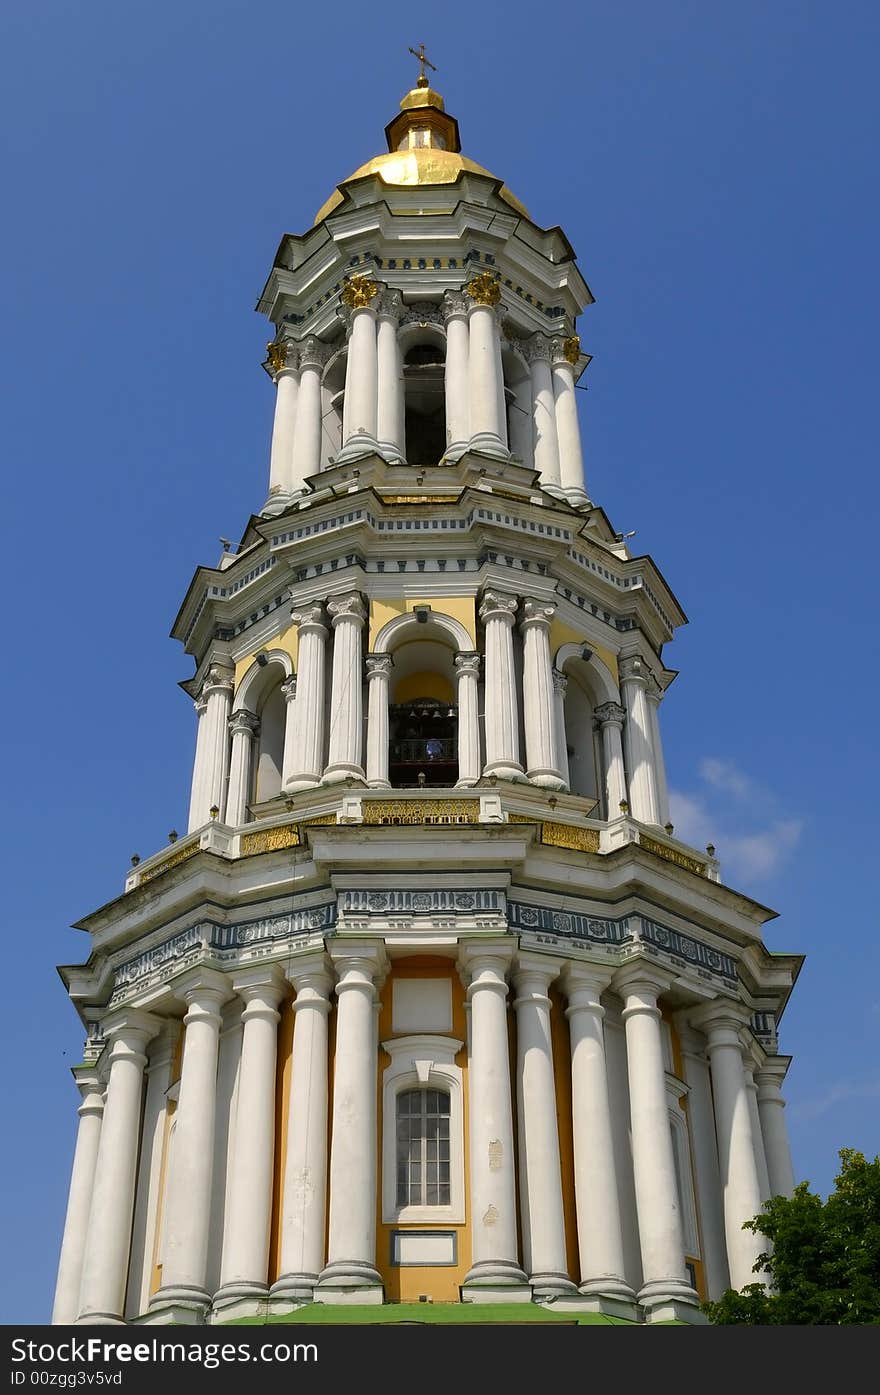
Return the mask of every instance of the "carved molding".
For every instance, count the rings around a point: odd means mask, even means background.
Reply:
[[[594,715],[601,726],[611,724],[622,726],[626,715],[625,709],[620,705],[614,702],[608,702],[597,706],[594,710]]]
[[[343,621],[350,620],[358,624],[363,624],[366,618],[366,607],[359,593],[354,593],[347,595],[330,599],[327,604],[327,609],[332,618],[332,624],[334,628]]]
[[[378,676],[389,676],[393,666],[393,656],[389,654],[367,654],[365,660],[368,679]]]
[[[232,735],[243,733],[252,738],[258,733],[260,724],[257,715],[244,709],[240,709],[232,714],[228,724],[229,730]]]
[[[247,856],[299,846],[301,842],[298,829],[294,823],[240,836],[240,856]]]
[[[479,676],[480,667],[482,656],[476,651],[461,651],[455,654],[453,662],[457,673],[473,675],[475,677]]]

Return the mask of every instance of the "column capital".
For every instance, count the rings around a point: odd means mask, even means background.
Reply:
[[[106,1015],[101,1024],[104,1039],[110,1047],[111,1059],[124,1052],[125,1048],[142,1054],[148,1042],[162,1029],[162,1019],[149,1012],[133,1008],[120,1008]],[[124,1048],[122,1053],[116,1050],[118,1046]]]
[[[740,1004],[728,999],[717,998],[688,1014],[688,1021],[692,1026],[705,1033],[709,1052],[717,1047],[735,1045],[742,1051],[742,1033],[749,1026],[750,1017],[748,1011]]]
[[[466,941],[459,945],[457,964],[462,981],[468,988],[468,999],[476,986],[499,989],[506,997],[507,989],[507,975],[516,953],[515,940]]]
[[[479,616],[484,625],[491,618],[501,619],[504,623],[512,625],[518,605],[518,598],[489,589],[483,592],[479,608]]]
[[[781,1095],[781,1087],[790,1065],[791,1057],[777,1057],[767,1057],[760,1067],[755,1070],[755,1079],[758,1089],[758,1100],[768,1100],[785,1105]]]
[[[610,726],[622,727],[626,716],[625,707],[615,702],[611,701],[599,705],[594,710],[594,714],[601,727]]]
[[[645,660],[639,655],[630,655],[619,658],[619,670],[621,682],[637,682],[646,687],[651,679],[652,675],[649,667]]]
[[[285,971],[288,980],[294,988],[296,995],[293,1006],[295,1012],[307,1006],[318,1008],[326,1012],[330,1011],[330,997],[333,985],[333,976],[326,956],[322,951],[312,952],[295,957],[288,961]]]
[[[297,688],[297,674],[291,674],[280,684],[280,690],[287,704],[295,700]]]
[[[380,941],[360,940],[335,940],[329,947],[330,958],[338,977],[336,988],[337,995],[347,987],[368,987],[375,992],[377,980],[381,981],[387,971],[388,961],[384,943]]]
[[[524,631],[531,627],[543,627],[548,630],[556,610],[555,603],[533,598],[524,598],[522,604],[522,617],[520,621],[520,629]]]
[[[102,1115],[104,1108],[104,1096],[105,1086],[94,1066],[90,1065],[86,1067],[74,1067],[72,1073],[81,1097],[81,1102],[77,1110],[78,1115],[82,1117],[88,1114]]]
[[[473,303],[463,289],[457,290],[447,290],[444,295],[441,309],[444,320],[448,323],[451,319],[459,318],[466,319],[468,311]]]
[[[257,964],[235,971],[231,977],[231,984],[235,994],[247,1005],[243,1017],[248,1015],[248,1010],[252,1004],[268,1006],[274,1012],[284,996],[286,984],[284,974],[279,966],[270,964]]]
[[[332,618],[332,626],[334,630],[338,624],[349,621],[362,626],[366,618],[366,608],[360,593],[355,592],[347,595],[330,598],[327,603],[327,609]]]
[[[382,290],[376,299],[375,306],[378,316],[383,319],[388,319],[399,323],[403,310],[402,292],[395,288],[387,288]]]
[[[207,709],[207,696],[202,693],[200,693],[199,697],[194,700],[194,707],[196,714],[199,719],[203,716]]]
[[[389,653],[368,653],[365,658],[367,676],[368,680],[379,676],[387,677],[390,673],[393,666],[393,655]]]
[[[605,1010],[600,1001],[602,994],[610,988],[614,970],[603,966],[569,961],[564,966],[561,977],[561,984],[568,1001],[566,1011],[567,1018],[579,1010],[588,1010],[599,1016],[605,1017]]]
[[[580,338],[576,333],[566,336],[554,336],[551,343],[551,351],[554,365],[567,365],[573,369],[578,363],[582,355]]]
[[[614,974],[611,984],[613,991],[624,998],[623,1020],[638,1013],[646,1013],[660,1018],[658,998],[673,982],[673,975],[641,960],[623,966]]]
[[[454,656],[454,666],[457,674],[469,674],[478,678],[482,656],[477,651],[458,651]]]
[[[240,733],[252,738],[258,733],[260,724],[258,717],[253,713],[245,709],[240,709],[232,713],[228,723],[229,731],[233,736]]]
[[[341,303],[353,313],[362,309],[375,309],[373,302],[379,294],[380,286],[371,276],[361,273],[355,273],[347,280],[340,296]]]
[[[299,349],[299,364],[301,370],[306,368],[323,369],[333,350],[313,335],[309,335],[301,343]]]
[[[549,1002],[549,989],[552,983],[558,979],[563,969],[563,961],[533,952],[525,951],[517,954],[513,966],[512,979],[518,996],[514,1003],[515,1008],[522,1002],[541,1000]]]
[[[491,308],[497,306],[501,299],[500,281],[498,275],[484,270],[474,276],[465,284],[464,291],[472,300],[471,310],[477,307]]]
[[[200,696],[206,698],[213,692],[218,691],[232,694],[234,684],[234,668],[218,662],[212,662],[207,671],[202,684]]]
[[[299,364],[299,352],[296,343],[288,337],[282,337],[270,342],[266,345],[267,361],[273,377],[276,381],[282,372],[297,371]]]
[[[522,342],[522,350],[529,363],[537,361],[545,361],[549,363],[551,356],[551,341],[550,337],[539,331]]]
[[[323,602],[318,601],[293,608],[291,612],[291,622],[299,628],[300,634],[307,633],[317,633],[326,636],[329,632],[323,622],[325,617]]]
[[[194,1011],[195,1016],[203,1015],[220,1019],[220,1007],[233,996],[229,980],[226,975],[210,968],[196,967],[186,972],[170,986],[174,996],[186,1004],[188,1011],[184,1018],[184,1022],[190,1019],[190,1013]]]

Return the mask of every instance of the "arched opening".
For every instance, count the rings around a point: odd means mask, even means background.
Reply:
[[[569,787],[572,794],[599,801],[601,792],[601,758],[594,729],[594,709],[597,701],[589,675],[589,665],[582,659],[573,658],[564,666],[568,681],[564,705],[566,746],[569,766]]]
[[[411,465],[437,465],[443,456],[446,446],[445,381],[445,346],[439,334],[408,347],[405,353],[403,371],[404,380],[406,460]]]
[[[510,347],[502,350],[502,361],[504,384],[504,393],[509,450],[528,467],[533,467],[534,458],[532,402],[531,397],[531,381],[527,364]]]
[[[332,457],[339,453],[342,445],[342,428],[345,391],[346,354],[339,350],[326,367],[321,386],[322,411],[321,469],[325,468]]]
[[[458,778],[458,745],[453,654],[443,643],[433,640],[409,640],[394,649],[393,684],[389,709],[389,779],[392,787],[425,786],[453,786]]]
[[[281,793],[284,744],[286,717],[286,705],[280,681],[268,689],[257,709],[260,724],[254,763],[254,781],[253,802],[260,803],[276,797]]]

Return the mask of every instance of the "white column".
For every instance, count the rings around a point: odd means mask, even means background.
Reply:
[[[517,689],[514,666],[512,631],[518,602],[516,598],[487,590],[483,595],[479,613],[485,628],[485,724],[486,762],[483,773],[506,779],[522,779],[523,771],[519,758],[519,735]]]
[[[298,354],[296,345],[290,339],[272,342],[267,346],[269,362],[276,388],[276,400],[270,458],[269,498],[289,496],[293,488],[293,457],[299,383]]]
[[[581,357],[579,336],[571,336],[561,340],[553,340],[553,368],[552,372],[555,407],[556,428],[558,437],[561,491],[573,507],[582,507],[590,503],[585,487],[583,456],[575,387],[575,368]]]
[[[550,340],[544,334],[536,333],[527,341],[526,350],[529,362],[531,386],[534,453],[534,467],[540,474],[540,485],[559,498],[562,493],[560,486],[560,461],[553,382],[550,360],[551,350]]]
[[[362,764],[363,712],[362,630],[367,612],[359,594],[355,593],[347,596],[330,598],[327,608],[332,617],[333,649],[328,764],[323,777],[326,782],[333,783],[348,778],[364,779],[364,769]]]
[[[706,1032],[713,1090],[720,1172],[723,1196],[728,1261],[732,1288],[739,1289],[748,1284],[764,1282],[766,1274],[753,1271],[757,1258],[768,1246],[764,1236],[742,1229],[743,1223],[759,1214],[762,1204],[740,1036],[746,1016],[737,1004],[717,1000],[691,1016],[691,1022]]]
[[[377,351],[377,434],[380,452],[389,463],[402,463],[404,458],[405,440],[405,406],[403,368],[398,334],[402,303],[402,296],[399,290],[389,289],[378,298]]]
[[[526,1283],[518,1261],[515,1163],[507,1017],[507,973],[514,950],[510,940],[462,944],[458,963],[466,983],[470,1017],[469,1069],[468,1076],[470,1139],[470,1203],[472,1242],[472,1265],[465,1278],[463,1295],[478,1300],[482,1290]]]
[[[78,1322],[83,1323],[121,1323],[124,1319],[125,1296],[143,1101],[143,1084],[147,1043],[159,1030],[160,1022],[145,1012],[123,1009],[104,1019],[103,1032],[109,1046],[110,1069],[82,1265]]]
[[[458,460],[467,450],[470,437],[469,364],[469,341],[468,312],[471,302],[462,290],[445,292],[442,308],[446,324],[445,396],[447,446],[443,459],[452,462]]]
[[[761,1128],[757,1094],[757,1087],[754,1076],[754,1062],[746,1050],[743,1059],[743,1067],[749,1112],[761,1204],[772,1196],[767,1162]]]
[[[233,668],[225,664],[213,663],[209,668],[202,687],[201,697],[206,703],[206,710],[200,719],[197,746],[197,768],[194,774],[189,832],[209,822],[211,807],[217,807],[221,821],[224,813],[229,754],[228,720],[233,690]]]
[[[229,720],[229,728],[231,736],[231,751],[229,781],[225,822],[231,827],[238,827],[246,821],[252,787],[253,763],[253,744],[259,730],[259,721],[255,714],[240,708]]]
[[[659,821],[665,826],[670,822],[670,810],[666,772],[659,722],[659,710],[662,694],[660,687],[652,677],[646,692],[647,699],[652,752],[655,775]]]
[[[687,1100],[688,1130],[690,1137],[707,1293],[710,1301],[717,1301],[730,1286],[725,1239],[723,1209],[712,1097],[704,1038],[679,1020],[677,1026],[681,1045],[685,1080],[690,1088]]]
[[[231,995],[226,977],[210,969],[195,969],[175,986],[175,993],[186,1002],[184,1042],[172,1164],[166,1184],[162,1285],[151,1301],[151,1310],[177,1304],[203,1311],[212,1301],[205,1288],[208,1250],[215,1137],[216,1086],[221,1005]]]
[[[343,413],[343,447],[336,463],[343,463],[377,451],[378,401],[378,363],[376,309],[372,303],[379,291],[377,284],[364,275],[351,278],[342,292],[341,301],[350,313],[350,322]]]
[[[302,493],[305,479],[317,473],[320,469],[322,436],[322,409],[321,386],[323,371],[327,358],[327,348],[313,336],[309,336],[301,344],[299,354],[300,374],[290,487],[290,493]]]
[[[525,953],[518,956],[514,982],[516,990],[518,1123],[519,1139],[519,1191],[525,1268],[536,1295],[549,1295],[575,1291],[575,1286],[568,1276],[556,1096],[551,1033],[549,987],[561,970],[561,964],[542,955]]]
[[[469,338],[469,383],[470,449],[504,459],[508,459],[506,418],[503,409],[503,375],[498,318],[495,309],[501,299],[497,280],[485,272],[470,281],[465,289],[472,302],[468,314]]]
[[[79,1119],[55,1292],[52,1321],[55,1326],[75,1323],[79,1310],[80,1286],[104,1109],[104,1087],[94,1066],[74,1067],[73,1076],[82,1099],[77,1111]]]
[[[520,627],[523,637],[523,692],[527,779],[536,785],[555,790],[564,789],[565,782],[557,765],[557,741],[555,729],[556,703],[552,674],[552,661],[549,640],[550,624],[556,607],[541,600],[525,599]]]
[[[296,767],[296,742],[297,738],[296,721],[297,674],[293,673],[281,683],[281,692],[285,702],[285,730],[282,760],[282,788],[287,789],[288,781],[293,778]]]
[[[388,712],[390,675],[393,664],[392,654],[367,654],[366,661],[368,696],[366,778],[368,786],[375,788],[389,788],[389,719]]]
[[[241,1017],[243,1029],[233,1147],[220,1276],[220,1288],[215,1300],[258,1299],[266,1297],[274,1164],[274,1140],[278,1007],[284,992],[282,973],[276,966],[258,965],[233,974],[232,986],[245,1005]]]
[[[780,1089],[791,1059],[787,1057],[770,1057],[755,1074],[758,1091],[757,1101],[768,1169],[771,1195],[791,1196],[795,1186],[795,1181],[784,1114],[785,1103]]]
[[[659,825],[659,812],[651,736],[650,717],[646,691],[650,675],[647,665],[639,656],[621,659],[620,672],[623,702],[626,710],[624,736],[630,809],[633,818],[644,823]]]
[[[206,787],[207,781],[205,766],[205,752],[207,725],[205,718],[207,710],[207,698],[202,694],[194,703],[197,720],[197,731],[191,788],[191,794],[187,827],[191,831],[202,824],[201,814],[202,808],[208,808],[209,804]]]
[[[150,1046],[146,1071],[146,1089],[131,1247],[125,1316],[129,1321],[146,1312],[149,1303],[161,1185],[162,1157],[165,1141],[167,1110],[167,1096],[170,1085],[173,1062],[180,1031],[178,1019],[168,1019]]]
[[[596,1296],[598,1307],[623,1316],[632,1315],[635,1297],[625,1278],[625,1265],[605,1052],[604,1011],[600,999],[612,976],[587,964],[568,963],[562,981],[568,1002],[566,1013],[570,1030],[573,1140],[576,1208],[582,1294]]]
[[[613,702],[607,702],[595,708],[594,714],[599,724],[602,741],[605,792],[607,805],[606,816],[609,821],[618,818],[621,813],[620,804],[627,800],[627,791],[624,764],[622,733],[626,714],[623,707]]]
[[[376,980],[385,970],[384,946],[366,941],[332,944],[331,955],[339,976],[336,988],[338,998],[330,1162],[328,1261],[320,1276],[319,1287],[374,1289],[381,1295],[381,1280],[375,1266],[377,1203],[377,1051],[374,1005],[377,1000]]]
[[[293,1006],[295,1015],[286,1154],[281,1213],[280,1275],[272,1289],[273,1298],[310,1300],[324,1263],[327,1174],[328,1070],[328,1020],[332,980],[321,952],[293,958],[286,972],[297,994]]]
[[[562,788],[567,791],[570,787],[570,771],[568,754],[565,709],[565,698],[568,681],[567,675],[554,667],[551,674],[553,687],[555,721],[556,767],[559,771],[563,782]]]
[[[660,1011],[657,1000],[667,980],[640,963],[619,972],[612,985],[623,998],[630,1102],[633,1166],[644,1284],[637,1297],[653,1319],[675,1315],[679,1305],[696,1306],[700,1300],[687,1281],[684,1263],[684,1245],[668,1107]]]
[[[320,783],[323,771],[324,732],[325,648],[328,631],[323,623],[324,613],[322,603],[313,603],[291,613],[292,622],[299,627],[298,648],[298,667],[292,740],[290,739],[292,771],[284,786],[287,793],[311,787]],[[286,744],[291,735],[289,724],[286,733]]]
[[[477,783],[481,774],[478,687],[480,656],[477,652],[460,651],[454,657],[457,684],[456,689],[458,716],[458,773],[457,786],[471,786]]]

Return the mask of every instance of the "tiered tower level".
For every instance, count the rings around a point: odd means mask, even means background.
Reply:
[[[202,1321],[289,1310],[303,1303],[523,1300],[639,1318],[699,1317],[698,1299],[748,1282],[763,1241],[741,1228],[768,1195],[792,1189],[776,1029],[801,959],[767,951],[760,928],[774,913],[723,884],[714,854],[677,841],[670,820],[658,712],[674,674],[661,656],[685,615],[651,559],[632,556],[586,485],[576,389],[588,362],[576,326],[592,297],[561,229],[541,229],[501,180],[461,154],[457,124],[423,77],[387,128],[388,149],[339,185],[307,233],[283,237],[258,307],[274,327],[264,366],[276,392],[268,500],[216,566],[198,568],[173,628],[196,667],[184,685],[198,717],[188,834],[133,867],[122,895],[78,923],[91,939],[88,962],[61,971],[89,1037],[75,1076],[83,1101],[58,1282],[55,1321]]]

